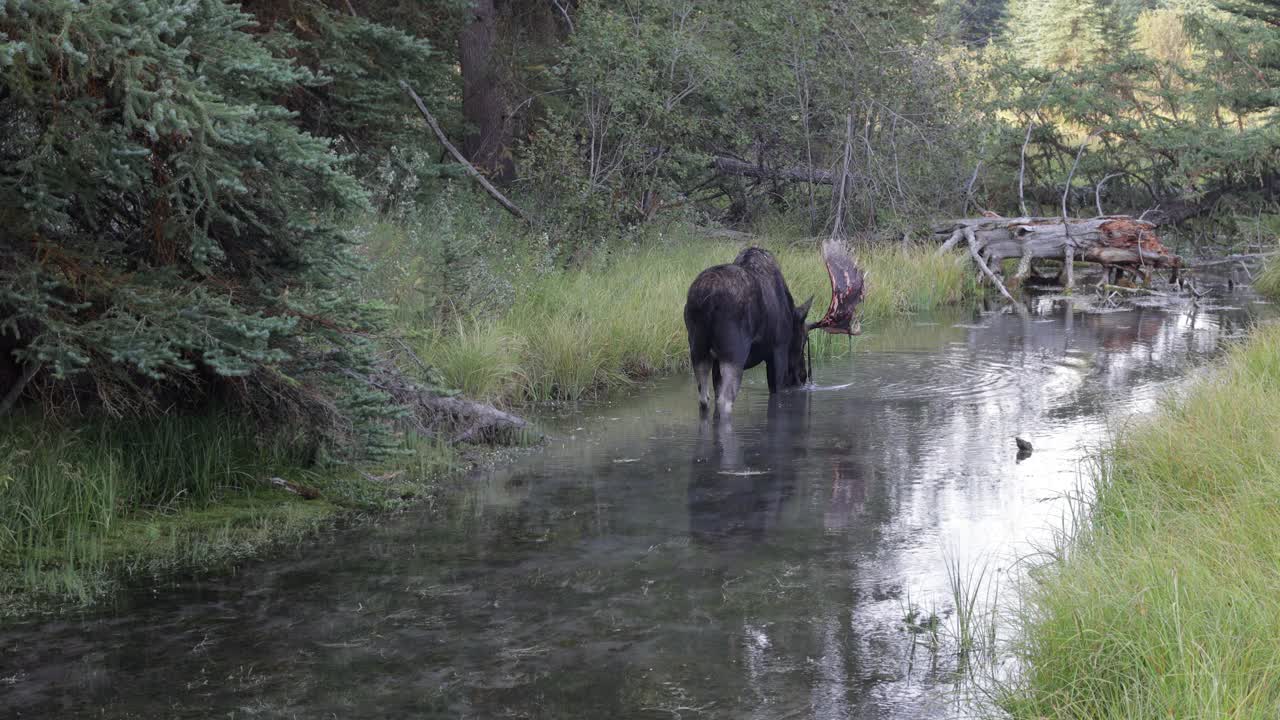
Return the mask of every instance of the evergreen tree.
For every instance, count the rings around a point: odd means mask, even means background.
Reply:
[[[1022,61],[1033,67],[1059,69],[1080,67],[1101,54],[1104,48],[1104,13],[1096,0],[1011,0],[1006,30],[1007,41]]]
[[[399,0],[324,3],[313,0],[244,0],[242,10],[254,17],[264,35],[263,42],[278,56],[286,56],[313,73],[317,80],[276,99],[285,107],[297,113],[296,123],[311,134],[333,139],[339,150],[348,153],[356,171],[364,171],[381,160],[389,148],[423,145],[428,139],[418,117],[409,108],[398,81],[405,80],[431,105],[445,126],[461,127],[461,116],[454,108],[458,85],[451,66],[457,59],[444,50],[448,48],[417,34],[452,26],[461,15],[467,0],[422,0],[409,9]]]
[[[351,243],[331,218],[366,204],[360,185],[343,170],[328,141],[298,130],[294,116],[275,100],[322,85],[317,74],[277,55],[250,15],[221,0],[8,0],[0,14],[0,345],[9,367],[0,366],[0,388],[35,372],[45,390],[95,390],[112,411],[136,410],[167,399],[166,389],[183,380],[202,388],[234,378],[273,385],[285,396],[328,397],[345,383],[340,368],[365,365],[372,311],[351,301],[342,289],[353,267]],[[370,420],[390,412],[384,399],[360,387],[340,394],[345,419],[380,437]]]
[[[1007,0],[946,0],[941,6],[939,13],[939,24],[945,34],[966,45],[985,45],[1000,33],[1006,10]]]
[[[1195,25],[1202,39],[1215,54],[1209,70],[1214,76],[1210,81],[1221,101],[1235,112],[1243,114],[1262,113],[1280,105],[1280,0],[1225,1],[1219,6],[1230,14],[1226,20],[1219,20],[1208,14],[1197,16]]]

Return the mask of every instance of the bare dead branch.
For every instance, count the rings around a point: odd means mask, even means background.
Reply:
[[[772,168],[725,156],[713,157],[713,167],[719,174],[754,178],[765,180],[775,180],[793,182],[803,182],[830,185],[834,183],[833,174],[828,171],[799,166],[788,168]]]
[[[1035,125],[1034,121],[1030,121],[1028,125],[1024,141],[1022,145],[1020,159],[1020,166],[1018,183],[1019,201],[1019,208],[1022,215],[1026,217],[1029,213],[1025,204],[1024,185],[1026,162],[1026,150],[1029,143],[1032,131]]]
[[[853,123],[853,115],[852,108],[846,117],[846,135],[842,167],[839,181],[833,188],[833,193],[836,197],[835,209],[833,218],[832,237],[837,238],[845,238],[844,224],[845,202],[851,163]]]
[[[1123,172],[1117,172],[1106,175],[1095,187],[1095,204],[1097,211],[1097,215],[1101,216],[1105,215],[1100,198],[1101,192],[1106,183],[1111,179],[1127,174]]]
[[[1014,298],[1002,282],[988,266],[979,253],[975,236],[973,230],[966,227],[963,231],[970,254],[974,262],[984,275],[1001,293],[1008,301],[1018,308],[1024,309],[1021,303]]]
[[[18,380],[0,400],[0,417],[7,415],[17,402],[26,387],[42,367],[42,363],[36,362],[32,362],[27,364],[24,370]]]
[[[400,85],[411,98],[436,136],[439,141],[445,148],[487,192],[493,198],[503,207],[514,216],[527,223],[532,224],[530,217],[522,210],[503,195],[497,188],[493,186],[485,176],[476,169],[448,139],[423,101],[407,82],[401,80]]]
[[[552,0],[552,4],[564,19],[570,34],[575,33],[575,26],[566,8],[561,3],[559,0]]]

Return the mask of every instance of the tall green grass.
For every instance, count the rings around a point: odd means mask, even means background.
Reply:
[[[1022,618],[1024,675],[1004,700],[1015,718],[1274,718],[1280,708],[1280,325],[1261,327],[1248,343],[1233,350],[1222,368],[1148,422],[1123,431],[1098,466],[1089,522],[1060,548],[1057,559],[1034,572],[1025,590],[1025,612]]]
[[[580,270],[560,270],[543,267],[513,285],[507,307],[425,327],[405,328],[416,336],[417,353],[438,372],[442,383],[477,398],[503,404],[577,400],[657,374],[684,369],[688,365],[686,333],[681,315],[688,287],[699,271],[712,265],[730,262],[742,245],[681,234],[601,255]],[[865,329],[894,316],[959,303],[977,294],[973,274],[958,256],[937,256],[931,246],[897,245],[860,248],[857,260],[869,273],[868,292],[861,310]],[[776,255],[798,303],[814,294],[813,320],[825,312],[831,287],[816,243],[763,242]],[[815,348],[821,353],[833,354],[849,346],[841,339],[815,333]]]
[[[32,419],[5,422],[0,441],[0,550],[18,545],[46,544],[71,532],[102,533],[108,531],[123,508],[160,508],[183,502],[206,502],[220,490],[242,487],[248,478],[279,464],[230,418],[222,415],[196,418],[171,418],[159,423],[95,421],[74,430]]]
[[[1259,293],[1272,298],[1280,298],[1280,258],[1274,258],[1266,264],[1263,270],[1254,282],[1254,287]]]
[[[139,513],[172,514],[181,508],[202,507],[226,495],[254,488],[255,479],[295,468],[302,463],[279,444],[261,445],[244,425],[226,414],[196,417],[177,417],[154,421],[90,421],[73,430],[35,418],[8,419],[0,427],[0,567],[23,569],[20,577],[33,582],[54,567],[56,577],[67,577],[68,590],[77,583],[69,579],[81,572],[98,572],[106,561],[103,548],[108,538],[122,531],[122,523]]]
[[[258,436],[257,429],[232,413],[216,413],[123,421],[91,419],[71,428],[33,416],[9,418],[0,423],[0,617],[21,610],[34,598],[87,603],[108,592],[121,576],[186,568],[196,570],[238,559],[266,544],[313,529],[339,507],[375,507],[418,490],[418,482],[433,480],[450,467],[448,451],[435,445],[410,448],[413,452],[397,462],[397,480],[371,482],[352,469],[313,466],[303,447],[280,438]],[[275,476],[318,490],[324,499],[306,501],[264,483]]]

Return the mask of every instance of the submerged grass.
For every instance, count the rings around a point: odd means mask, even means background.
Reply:
[[[673,242],[648,244],[619,253],[578,271],[545,271],[513,291],[513,299],[505,310],[453,322],[451,326],[418,331],[417,351],[428,363],[437,369],[444,384],[482,399],[503,404],[579,400],[656,374],[685,369],[689,361],[682,310],[688,286],[701,269],[733,260],[741,244],[685,237]],[[977,294],[973,275],[959,256],[937,256],[931,247],[908,245],[859,248],[858,261],[869,272],[868,291],[862,307],[863,326],[870,329],[892,316],[959,303]],[[761,242],[776,254],[798,303],[814,294],[813,320],[825,312],[831,288],[816,243]],[[815,332],[815,349],[821,354],[837,354],[849,346],[844,339]]]
[[[1026,588],[1023,624],[1025,672],[1021,682],[1006,698],[1006,705],[1015,717],[1040,718],[1239,718],[1274,717],[1280,704],[1280,532],[1280,364],[1280,325],[1267,325],[1229,355],[1224,367],[1147,423],[1124,431],[1099,464],[1090,520],[1063,546],[1054,562],[1037,570]]]
[[[387,507],[424,490],[424,486],[450,467],[449,449],[433,445],[419,447],[398,465],[398,474],[375,484],[352,468],[315,468],[296,445],[281,440],[263,441],[231,414],[122,422],[90,421],[73,430],[32,416],[6,420],[0,427],[0,617],[62,603],[87,604],[105,596],[121,582],[185,570],[207,570],[233,563],[274,543],[296,539],[331,521],[340,509]],[[322,499],[307,500],[271,487],[265,480],[278,476],[318,491]]]

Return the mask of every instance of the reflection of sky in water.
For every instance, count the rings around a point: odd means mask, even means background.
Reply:
[[[443,516],[416,514],[344,534],[286,560],[252,566],[235,578],[188,585],[134,602],[132,609],[75,623],[50,623],[0,635],[0,677],[20,670],[26,679],[0,691],[0,700],[31,714],[96,714],[109,717],[256,712],[267,716],[616,717],[929,717],[950,715],[955,654],[945,648],[935,663],[902,628],[908,601],[951,619],[945,553],[965,568],[984,561],[1003,585],[1012,562],[1060,527],[1066,506],[1059,498],[1080,483],[1081,459],[1113,423],[1154,406],[1186,371],[1239,331],[1244,313],[1139,308],[1122,312],[1076,313],[1048,302],[1027,318],[1006,314],[924,319],[862,338],[852,358],[819,364],[815,390],[768,398],[761,372],[750,372],[731,427],[699,420],[690,378],[660,380],[634,398],[548,422],[556,441],[513,466],[471,479],[462,508]],[[1030,438],[1036,452],[1017,463],[1013,436]]]

